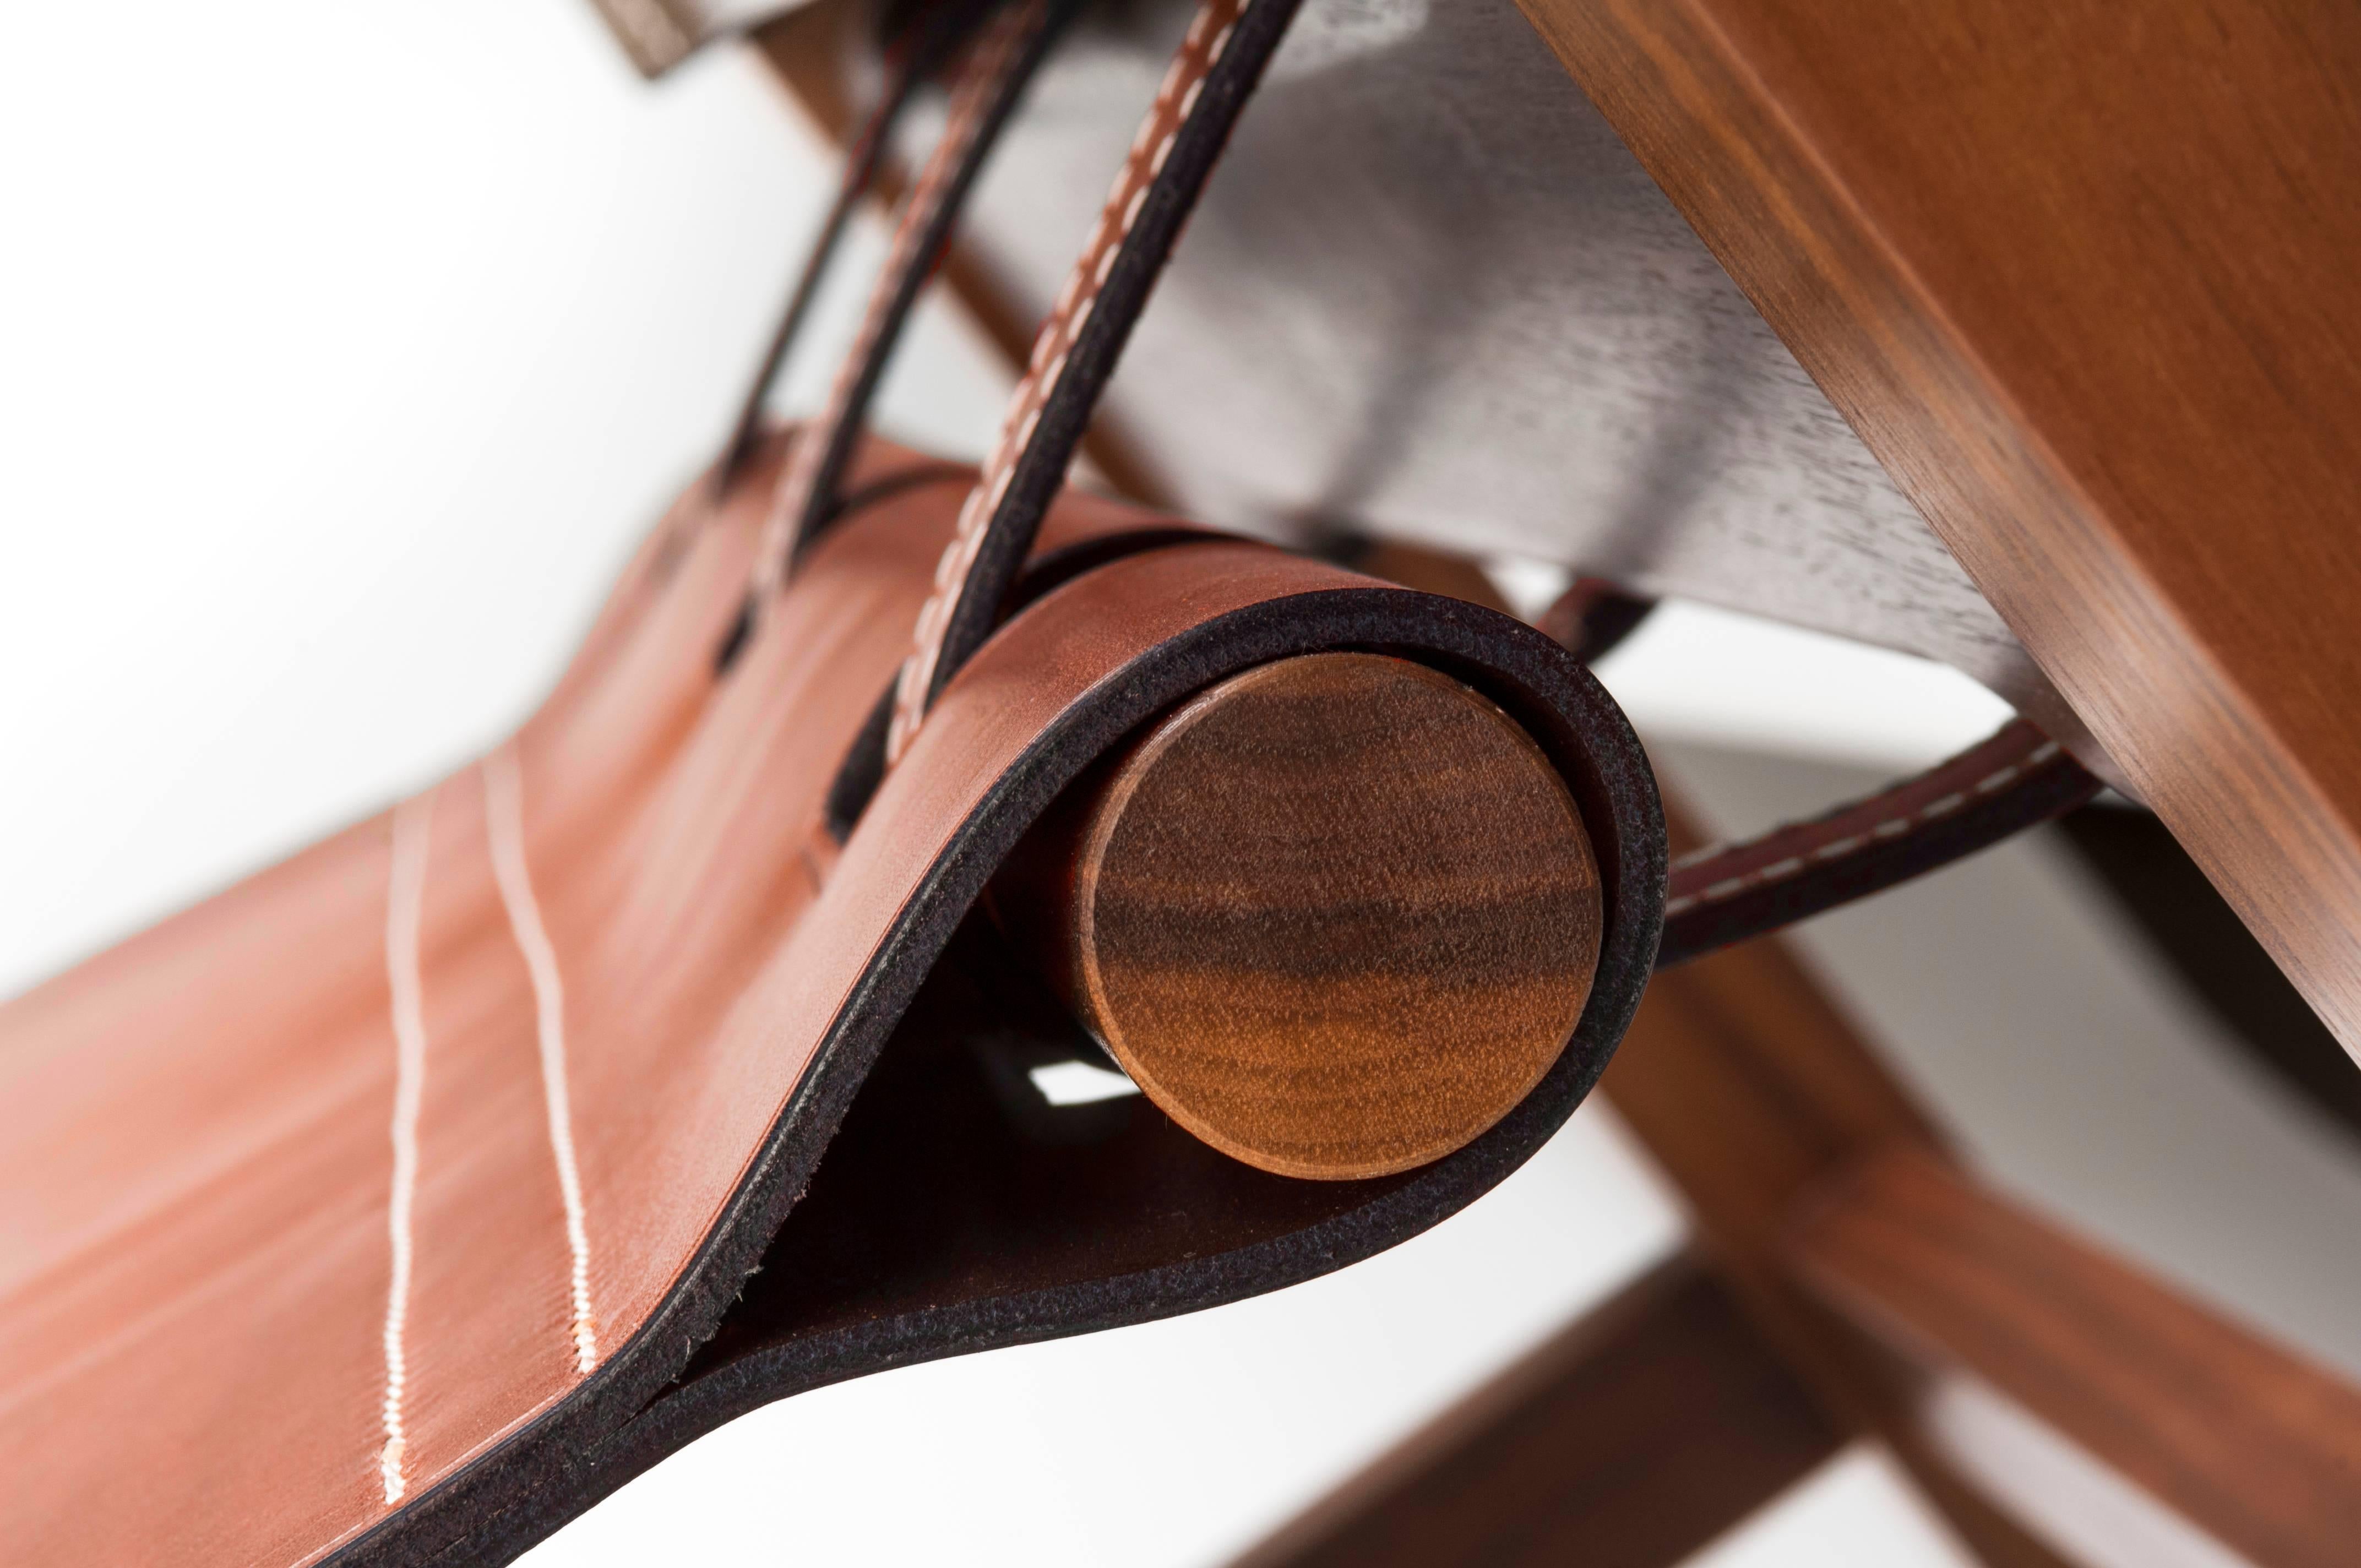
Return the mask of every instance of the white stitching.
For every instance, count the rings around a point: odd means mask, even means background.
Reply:
[[[810,507],[827,447],[849,416],[861,368],[870,360],[884,330],[899,282],[914,268],[919,245],[938,212],[943,193],[982,134],[989,103],[1026,34],[1037,24],[1038,5],[1010,7],[995,23],[961,75],[949,125],[900,210],[886,265],[868,300],[854,340],[840,363],[820,418],[799,428],[763,524],[749,587],[752,603],[764,608],[784,584],[796,528]]]
[[[494,875],[515,940],[527,963],[535,1001],[536,1031],[548,1132],[558,1179],[569,1255],[570,1332],[577,1371],[587,1376],[598,1363],[598,1343],[589,1291],[589,1246],[570,1111],[561,970],[533,888],[524,839],[522,775],[515,745],[511,741],[482,759],[486,818]]]
[[[1932,800],[1914,813],[1880,821],[1864,835],[1852,835],[1810,850],[1806,855],[1791,857],[1710,884],[1698,893],[1668,899],[1664,912],[1668,918],[1703,904],[1721,901],[1749,888],[1768,885],[1790,878],[1804,870],[1807,863],[1839,859],[1854,852],[1872,839],[1891,840],[1918,825],[1955,811],[1966,802],[1966,793],[1952,793]],[[2052,740],[2027,755],[2025,761],[1986,775],[1971,787],[1979,795],[1992,793],[2060,754],[2061,747]],[[1748,844],[1707,847],[1675,859],[1671,869],[1675,872],[1748,849]],[[1837,815],[1856,808],[1844,807]]]
[[[1184,49],[1173,58],[1160,82],[1150,113],[1150,122],[1169,105],[1188,63],[1189,48],[1184,45]]]
[[[1050,345],[1071,345],[1104,284],[1143,207],[1155,174],[1141,179],[1140,155],[1185,78],[1188,82],[1179,114],[1160,142],[1153,159],[1158,172],[1200,99],[1204,82],[1253,0],[1246,0],[1214,37],[1202,64],[1191,61],[1194,49],[1223,0],[1204,0],[1181,47],[1169,65],[1153,104],[1116,176],[1096,226],[1060,298],[1061,307],[1074,295],[1073,281],[1088,269],[1092,291],[1082,298],[1077,317],[1056,310],[1037,339],[1031,360],[1037,367]],[[935,604],[960,589],[957,579],[940,582],[917,618],[912,652],[903,663],[887,734],[886,764],[897,764],[922,721],[925,696],[940,656],[939,641],[928,633],[935,621],[948,626],[951,606]],[[1012,433],[1021,427],[1028,437],[1051,390],[1030,376],[1015,395],[994,455],[969,501],[989,488],[992,497],[980,515],[963,508],[952,543],[968,561],[980,550],[981,539],[968,543],[966,534],[987,526],[1006,491],[1018,454],[1007,452]],[[1116,233],[1100,249],[1115,203],[1136,181],[1140,182],[1126,201]]]
[[[391,1024],[396,1044],[396,1083],[390,1130],[392,1163],[388,1217],[390,1270],[382,1342],[387,1373],[380,1416],[385,1440],[379,1458],[385,1503],[398,1503],[406,1491],[403,1405],[406,1387],[406,1329],[413,1254],[412,1218],[419,1160],[417,1129],[423,1096],[426,1050],[419,947],[434,791],[430,790],[394,807],[386,922],[386,954]]]

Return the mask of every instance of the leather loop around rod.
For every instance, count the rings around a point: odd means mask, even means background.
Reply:
[[[1040,332],[999,438],[937,569],[935,590],[919,617],[885,744],[888,764],[900,759],[943,686],[997,626],[1008,590],[1048,508],[1062,486],[1082,434],[1170,253],[1232,129],[1281,38],[1301,0],[1203,0],[1112,188],[1100,220]]]
[[[1509,1173],[1565,1119],[1611,1053],[1648,975],[1662,917],[1664,828],[1643,754],[1609,699],[1563,648],[1491,611],[1388,586],[1262,546],[1174,533],[1163,521],[1082,494],[1061,498],[1036,554],[1049,587],[967,667],[840,851],[818,842],[827,779],[895,667],[965,486],[880,444],[863,455],[875,499],[818,546],[739,679],[715,688],[703,653],[738,604],[759,521],[757,487],[741,485],[659,590],[627,581],[550,699],[506,749],[507,861],[488,770],[473,767],[0,1008],[0,1093],[16,1135],[0,1147],[0,1223],[12,1239],[0,1333],[0,1561],[488,1563],[507,1560],[633,1472],[733,1412],[813,1385],[922,1359],[1144,1320],[1272,1288],[1345,1265],[1438,1222]],[[979,1093],[972,1057],[1004,1042],[994,1017],[939,986],[1021,969],[954,950],[986,882],[1057,795],[1147,721],[1240,670],[1332,649],[1412,657],[1485,692],[1557,762],[1598,844],[1609,925],[1597,984],[1559,1065],[1490,1133],[1429,1167],[1362,1183],[1304,1183],[1251,1171],[1142,1111],[1129,1136],[1073,1165]],[[1113,536],[1144,531],[1168,545],[1107,560]]]
[[[659,1306],[582,1385],[335,1552],[337,1564],[504,1561],[682,1443],[749,1409],[805,1388],[910,1362],[1153,1319],[1274,1288],[1340,1266],[1421,1231],[1504,1178],[1561,1124],[1604,1068],[1643,989],[1658,936],[1664,863],[1662,817],[1644,756],[1615,707],[1577,663],[1532,630],[1482,608],[1393,587],[1260,545],[1192,538],[1189,544],[1122,557],[1061,584],[1019,613],[952,685],[917,745],[889,776],[780,957],[787,1006],[761,1024],[761,1059],[792,1087]],[[859,1288],[851,1299],[773,1310],[764,1292],[806,1288],[790,1212],[831,1148],[849,1107],[989,878],[1059,793],[1145,722],[1227,675],[1300,652],[1360,649],[1416,659],[1478,688],[1518,719],[1563,772],[1598,845],[1608,927],[1592,996],[1560,1061],[1518,1109],[1467,1147],[1420,1169],[1365,1182],[1299,1183],[1214,1159],[1251,1185],[1195,1213],[1213,1232],[1123,1240],[1124,1214],[1049,1225],[1038,1264],[996,1247],[971,1267],[922,1253],[908,1281],[871,1277],[895,1202],[857,1235]],[[840,567],[816,567],[790,596],[834,603],[847,595]],[[829,546],[861,544],[880,561],[866,519]],[[933,1205],[958,1171],[918,1171]],[[1141,1202],[1132,1218],[1165,1224],[1170,1203]],[[840,673],[882,683],[883,668]],[[780,1255],[754,1275],[776,1236]]]

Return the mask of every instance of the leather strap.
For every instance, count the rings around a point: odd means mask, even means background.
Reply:
[[[1756,838],[1697,851],[1675,861],[1668,883],[1665,930],[1656,960],[1659,970],[1781,927],[1937,869],[2087,802],[2104,786],[2032,722],[2020,718],[1938,766],[1809,821],[1784,826]]]
[[[1536,628],[1564,645],[1587,665],[1604,656],[1639,627],[1654,608],[1654,601],[1629,595],[1607,578],[1586,576],[1577,578],[1541,616]]]
[[[762,436],[769,395],[806,320],[852,216],[874,185],[895,130],[920,84],[936,73],[978,22],[981,7],[974,0],[932,5],[905,27],[888,50],[887,87],[846,152],[837,192],[745,397],[712,482],[716,495],[725,491],[742,473]]]
[[[994,448],[964,506],[898,679],[881,761],[889,767],[904,754],[943,685],[991,634],[1047,507],[1060,488],[1089,415],[1248,95],[1282,37],[1298,0],[1204,0],[1115,181],[1099,223],[1041,332]],[[1941,766],[1817,819],[1690,857],[1671,873],[1659,968],[1759,935],[1930,871],[2090,799],[2103,785],[2037,728],[2021,719]],[[1639,623],[1646,605],[1587,578],[1553,611],[1553,633],[1587,658],[1596,657]],[[873,727],[845,771],[874,777],[865,753]]]
[[[1646,759],[1610,699],[1562,648],[1502,615],[1376,582],[1263,545],[1213,540],[1133,554],[1071,576],[1013,619],[945,697],[840,860],[809,879],[773,875],[865,692],[884,685],[960,493],[925,486],[872,506],[825,542],[778,608],[779,641],[752,651],[748,670],[818,669],[823,678],[739,682],[697,707],[704,738],[663,771],[671,782],[596,837],[675,888],[704,882],[680,851],[694,839],[762,893],[732,904],[758,941],[685,938],[668,897],[612,899],[603,876],[583,880],[580,909],[619,932],[664,928],[668,958],[645,971],[585,968],[577,1054],[602,1067],[577,1082],[586,1168],[614,1174],[593,1196],[600,1364],[585,1378],[567,1363],[522,1396],[498,1376],[554,1331],[529,1291],[482,1291],[466,1305],[513,1331],[460,1345],[434,1339],[434,1434],[397,1508],[274,1484],[281,1454],[337,1442],[342,1357],[373,1358],[365,1337],[335,1338],[298,1386],[326,1392],[297,1428],[267,1401],[289,1372],[238,1305],[223,1314],[238,1344],[190,1403],[235,1413],[220,1432],[244,1488],[204,1492],[194,1522],[242,1548],[269,1531],[313,1547],[335,1531],[339,1568],[504,1561],[679,1444],[766,1400],[888,1366],[1148,1320],[1277,1288],[1363,1257],[1452,1213],[1520,1165],[1587,1092],[1636,1007],[1658,936],[1664,839]],[[1296,1182],[1226,1159],[1157,1114],[1138,1114],[1098,1143],[1044,1142],[994,1106],[972,1074],[1010,1051],[1056,1047],[1073,1028],[1045,998],[1025,1015],[979,992],[1023,977],[1002,951],[959,952],[958,935],[987,883],[1052,802],[1148,718],[1225,676],[1301,652],[1378,649],[1455,672],[1513,714],[1565,776],[1586,822],[1597,824],[1608,937],[1589,1000],[1566,1050],[1530,1097],[1469,1146],[1419,1169],[1358,1182]],[[545,1207],[517,1201],[468,1255],[502,1277],[542,1277],[526,1243],[551,1227]],[[1103,554],[1112,530],[1156,519],[1070,492],[1043,538]],[[35,1521],[81,1542],[124,1461],[117,1446]],[[332,1254],[373,1301],[382,1289],[382,1212],[362,1203],[336,1218],[360,1241]],[[773,835],[770,852],[718,845],[702,825],[743,807]],[[709,1014],[674,1004],[691,970],[719,976],[739,999]],[[143,1526],[194,1529],[181,1491],[137,1497]],[[162,1451],[185,1429],[140,1427],[130,1463]],[[323,1288],[309,1281],[283,1311],[318,1319]],[[126,1387],[152,1381],[151,1363],[108,1368]],[[420,1256],[450,1257],[428,1222]],[[527,743],[526,761],[555,757],[554,736]],[[155,1226],[146,1245],[169,1251],[179,1238]],[[619,987],[648,1010],[620,1016]],[[382,1101],[361,1097],[369,1135]]]
[[[1077,8],[1075,0],[1007,0],[983,27],[963,69],[945,129],[898,214],[888,259],[873,291],[856,336],[841,361],[822,414],[797,429],[765,524],[752,591],[758,606],[775,592],[836,508],[840,484],[862,434],[884,372],[920,293],[949,246],[968,192],[1055,37]]]
[[[989,636],[1050,501],[1061,488],[1082,432],[1160,271],[1240,113],[1281,38],[1301,0],[1202,0],[1109,194],[1100,220],[1041,331],[1000,433],[935,573],[936,590],[918,617],[912,652],[900,674],[884,748],[888,766],[901,758],[945,683]]]
[[[1664,929],[1655,962],[1660,970],[1784,927],[1932,871],[2085,803],[2104,786],[2036,725],[2019,718],[1981,743],[1921,773],[1806,821],[1786,825],[1754,838],[1701,849],[1675,861],[1668,881]],[[1602,578],[1581,578],[1542,616],[1538,627],[1588,664],[1634,628],[1651,607]]]

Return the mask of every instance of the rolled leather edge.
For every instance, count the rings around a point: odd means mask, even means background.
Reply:
[[[324,1561],[341,1565],[507,1562],[695,1437],[774,1399],[894,1366],[1143,1321],[1247,1298],[1331,1272],[1427,1230],[1504,1179],[1560,1127],[1602,1073],[1638,1005],[1662,930],[1667,861],[1662,809],[1645,754],[1613,700],[1563,647],[1513,619],[1479,607],[1378,584],[1262,547],[1240,545],[1295,584],[1211,615],[1100,672],[1004,766],[901,904],[807,1070],[694,1260],[633,1339],[569,1396]],[[1066,786],[1154,714],[1226,676],[1280,657],[1337,649],[1385,652],[1427,663],[1483,692],[1521,721],[1564,773],[1596,845],[1607,921],[1594,989],[1565,1052],[1526,1100],[1473,1144],[1427,1167],[1367,1183],[1367,1201],[1316,1223],[1210,1255],[1005,1296],[988,1295],[762,1345],[710,1366],[690,1359],[714,1335],[813,1175],[884,1047],[992,874]],[[1069,646],[1143,576],[1168,577],[1234,552],[1202,546],[1129,556],[1059,587],[1010,622],[949,688],[928,731],[943,736],[961,696],[989,703],[1061,641]],[[939,745],[915,751],[905,769],[956,761]]]

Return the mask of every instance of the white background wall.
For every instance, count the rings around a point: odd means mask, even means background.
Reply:
[[[276,0],[38,6],[18,0],[0,70],[0,993],[7,993],[454,765],[494,740],[545,687],[636,533],[717,441],[830,174],[824,156],[749,60],[722,50],[653,90],[633,78],[578,0],[425,0],[362,8]],[[1332,1279],[1186,1321],[902,1372],[774,1406],[663,1466],[536,1552],[536,1568],[673,1560],[687,1548],[751,1563],[1211,1563],[1254,1539],[1461,1389],[1678,1243],[1680,1218],[1603,1108],[1593,1107],[1509,1186],[1428,1237]],[[1930,1087],[1963,1102],[2026,1189],[2292,1333],[2323,1332],[2355,1280],[2252,1215],[2288,1198],[2334,1217],[2352,1182],[2324,1142],[2271,1164],[2235,1139],[2194,1148],[2240,1181],[2199,1181],[2188,1144],[2158,1134],[2218,1091],[2279,1110],[2224,1070],[2169,1004],[2090,1006],[2092,969],[2117,965],[2107,996],[2155,994],[2156,979],[2103,934],[2089,953],[2027,937],[2016,912],[2048,896],[2078,930],[2071,882],[2027,850],[2003,904],[1918,892],[1822,927],[1812,949]],[[1926,759],[1989,721],[1992,703],[1940,672],[1700,612],[1664,616],[1610,680],[1652,734],[1796,746],[1888,765]],[[1715,1568],[1957,1560],[1872,1453],[1858,1452],[1719,1552]],[[1005,385],[988,356],[945,314],[930,313],[885,401],[889,426],[949,452],[983,446]],[[2041,1073],[2098,1037],[2121,1073],[2173,1061],[2163,1116],[2108,1108],[2109,1073],[2085,1073],[2080,1124],[2025,1114],[2053,1097]],[[2008,997],[1978,992],[1976,921],[2014,931]],[[1911,921],[1944,932],[1951,966],[1916,970],[1891,948]],[[1729,811],[1812,784],[1746,782],[1741,767],[1716,786]],[[2233,1271],[2205,1266],[2207,1235],[2247,1232]],[[791,385],[809,394],[827,356],[806,356]]]

